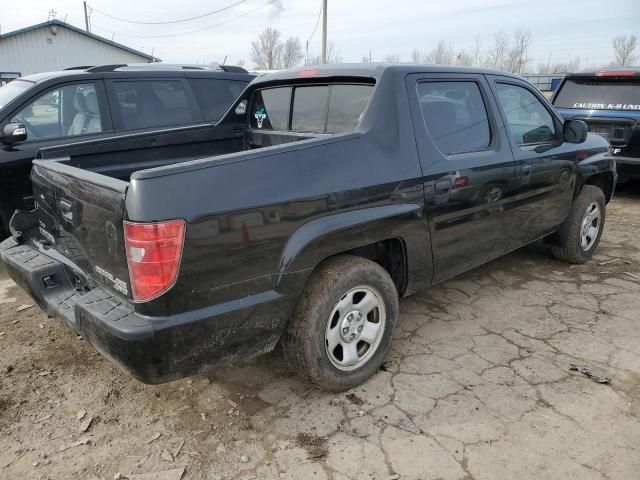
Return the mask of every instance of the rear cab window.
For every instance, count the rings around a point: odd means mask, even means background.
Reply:
[[[624,78],[589,77],[585,78],[568,78],[562,85],[554,99],[554,104],[557,108],[595,110],[640,111],[640,78]]]
[[[277,87],[257,91],[254,96],[253,105],[251,110],[250,123],[251,128],[269,130],[279,130],[283,131],[288,130],[291,93],[292,87]]]
[[[251,129],[281,131],[301,133],[332,134],[345,133],[355,130],[362,118],[374,88],[374,84],[357,84],[338,83],[334,84],[289,86],[266,88],[255,92],[249,114],[249,124]]]

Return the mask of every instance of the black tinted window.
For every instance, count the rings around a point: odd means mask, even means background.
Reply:
[[[185,124],[195,121],[187,99],[186,93],[181,82],[177,80],[164,80],[152,81],[119,81],[114,83],[114,87],[118,110],[115,117],[119,119],[119,128],[127,130]]]
[[[326,133],[339,133],[353,131],[357,126],[367,105],[373,89],[372,85],[332,85],[330,92],[330,96],[327,126]]]
[[[497,87],[498,99],[506,116],[509,130],[514,141],[519,145],[549,142],[557,139],[555,123],[552,116],[539,99],[528,89],[515,85],[498,83]]]
[[[482,150],[487,148],[491,139],[486,109],[478,85],[474,82],[426,82],[417,84],[418,99],[426,127],[435,143],[443,153],[452,154]]]
[[[565,82],[555,98],[554,103],[557,107],[583,109],[640,111],[640,80],[586,80],[576,80],[570,79]]]
[[[299,87],[295,89],[292,119],[292,130],[299,132],[324,132],[325,128],[325,121],[327,113],[327,106],[329,86],[312,86],[310,87]]]
[[[250,124],[251,128],[275,130],[288,130],[290,101],[291,97],[291,87],[283,87],[279,88],[274,88],[257,91],[254,97],[253,106],[250,112]]]
[[[354,130],[360,121],[373,90],[373,85],[334,84],[336,85],[304,86],[293,88],[293,101],[291,125],[289,127],[289,112],[292,100],[292,87],[283,87],[267,89],[256,92],[250,114],[250,128],[282,130],[286,131],[290,130],[306,133],[340,133]]]
[[[216,79],[189,79],[195,94],[198,103],[205,119],[209,121],[214,121],[219,119],[224,114],[235,98],[244,90],[247,82]]]

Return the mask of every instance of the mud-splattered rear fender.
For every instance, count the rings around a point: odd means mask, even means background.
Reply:
[[[313,271],[323,260],[341,253],[388,239],[399,239],[403,242],[407,265],[407,283],[406,294],[428,287],[432,277],[432,259],[428,229],[423,216],[423,205],[414,203],[402,203],[347,211],[319,218],[305,224],[292,234],[282,251],[275,283],[276,290],[286,295],[298,295],[306,281]]]

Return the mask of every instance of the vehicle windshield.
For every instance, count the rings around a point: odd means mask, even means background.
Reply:
[[[3,107],[22,93],[31,88],[34,84],[31,82],[19,80],[15,80],[1,87],[0,88],[0,109]]]
[[[602,110],[619,110],[640,111],[640,79],[611,80],[601,79],[568,79],[562,87],[554,101],[555,107],[566,108]]]

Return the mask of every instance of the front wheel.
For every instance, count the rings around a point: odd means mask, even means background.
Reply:
[[[604,193],[600,188],[592,185],[585,185],[575,201],[572,210],[563,227],[566,234],[564,244],[552,247],[552,253],[557,259],[578,264],[584,263],[591,258],[599,243],[604,229],[606,212],[606,205]]]
[[[398,295],[394,284],[388,273],[379,265],[369,260],[354,256],[342,255],[328,260],[319,266],[310,279],[294,311],[283,339],[284,355],[293,371],[322,389],[330,391],[343,391],[361,384],[377,371],[390,347],[393,332],[398,314]]]

